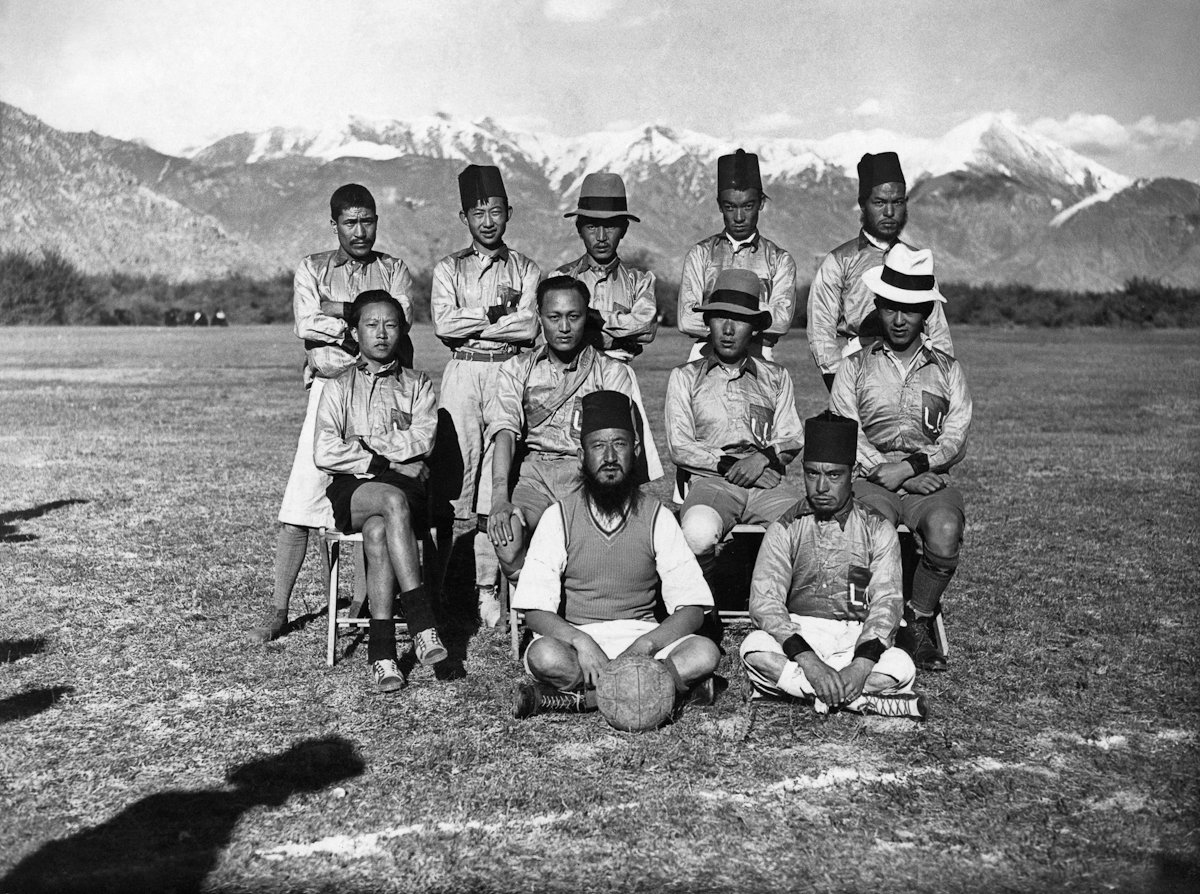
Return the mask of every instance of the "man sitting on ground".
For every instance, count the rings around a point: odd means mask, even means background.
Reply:
[[[913,575],[911,600],[905,609],[905,628],[899,641],[921,669],[940,669],[947,661],[935,641],[933,626],[941,599],[958,564],[966,514],[961,492],[949,482],[949,469],[964,457],[972,414],[972,401],[961,365],[950,355],[935,347],[923,330],[935,306],[946,301],[937,289],[930,250],[914,251],[899,243],[888,253],[884,265],[868,271],[862,278],[875,295],[884,337],[847,357],[838,369],[831,393],[831,410],[860,423],[854,495],[896,524],[904,524],[919,537],[924,551]]]
[[[488,423],[487,438],[494,441],[491,511],[487,527],[503,572],[512,581],[519,575],[530,537],[547,507],[578,489],[581,483],[579,454],[580,410],[583,397],[597,390],[615,390],[633,397],[633,388],[628,368],[584,343],[589,297],[586,286],[570,277],[556,275],[538,285],[536,301],[545,344],[531,352],[504,362],[484,415]],[[515,486],[510,483],[519,444],[524,454]]]
[[[709,355],[672,370],[666,394],[666,428],[670,457],[691,484],[680,512],[682,531],[711,584],[717,546],[737,523],[769,524],[800,500],[801,491],[786,481],[786,468],[802,446],[802,431],[790,375],[782,366],[749,356],[752,337],[770,323],[770,313],[759,309],[757,276],[749,270],[722,270],[713,293],[699,308],[708,328]]]
[[[712,677],[721,653],[710,640],[695,635],[712,603],[711,594],[671,512],[638,487],[631,476],[638,445],[631,401],[624,393],[599,390],[583,397],[581,429],[583,486],[546,511],[532,541],[512,607],[526,612],[526,622],[537,637],[525,653],[525,665],[536,681],[519,684],[514,697],[514,716],[521,719],[547,707],[582,711],[590,702],[586,695],[610,660],[622,655],[647,656],[660,661],[670,670],[680,695],[703,683],[695,698],[708,705],[713,700]],[[668,615],[661,624],[654,619],[659,590]]]
[[[910,695],[916,671],[908,654],[892,645],[901,616],[902,576],[899,544],[894,527],[874,510],[852,499],[852,472],[857,446],[857,424],[827,412],[806,420],[803,468],[807,498],[766,530],[754,570],[749,608],[756,629],[745,638],[740,653],[748,676],[759,693],[777,697],[788,696],[812,701],[820,713],[837,707],[924,719],[924,700]]]
[[[362,354],[356,363],[325,386],[317,412],[314,452],[315,465],[334,477],[327,490],[338,531],[362,532],[367,565],[367,591],[370,613],[368,656],[373,680],[380,691],[391,692],[404,685],[397,664],[393,603],[395,588],[399,584],[401,603],[420,663],[430,666],[448,657],[437,631],[430,601],[421,582],[421,566],[412,520],[425,518],[427,459],[433,448],[437,425],[437,405],[431,381],[424,373],[400,367],[396,348],[406,325],[400,303],[385,290],[372,290],[359,295],[348,312]]]

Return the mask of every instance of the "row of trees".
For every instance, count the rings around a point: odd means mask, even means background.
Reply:
[[[292,279],[287,273],[263,280],[236,275],[188,283],[171,283],[160,277],[123,274],[85,275],[56,251],[47,251],[39,258],[16,252],[0,252],[0,324],[185,325],[197,309],[211,318],[217,309],[224,310],[231,324],[290,322]],[[1065,327],[1070,326],[1200,327],[1200,289],[1169,286],[1153,280],[1137,278],[1128,281],[1122,290],[1104,293],[1043,290],[1020,284],[973,285],[949,284],[942,287],[949,298],[945,313],[951,323],[991,326]],[[656,298],[664,326],[675,325],[678,282],[659,276],[656,283]],[[415,318],[428,322],[431,271],[416,271]],[[803,300],[797,305],[795,325],[803,327],[807,321]]]

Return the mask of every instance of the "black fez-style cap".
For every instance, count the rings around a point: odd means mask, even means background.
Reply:
[[[458,175],[458,180],[462,210],[467,211],[481,203],[486,204],[491,197],[501,197],[507,205],[507,195],[499,168],[492,165],[480,165],[470,164]]]
[[[601,390],[587,394],[582,398],[581,407],[580,438],[596,430],[615,429],[636,433],[631,399],[623,393],[611,390]]]
[[[838,464],[853,467],[856,462],[858,426],[857,422],[827,410],[820,414],[805,420],[804,429],[805,440],[803,454],[803,462],[818,462]]]
[[[885,183],[898,182],[905,185],[905,179],[897,153],[893,152],[885,152],[873,155],[868,152],[862,156],[857,167],[859,182],[859,204],[865,202],[874,187]]]
[[[718,193],[727,189],[741,190],[756,189],[762,192],[762,185],[758,155],[746,152],[739,147],[734,154],[719,156],[718,161],[717,181]]]

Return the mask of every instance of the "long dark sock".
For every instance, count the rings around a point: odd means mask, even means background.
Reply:
[[[401,592],[399,596],[409,630],[416,633],[436,626],[436,622],[430,601],[423,585],[408,591]]]
[[[368,656],[368,662],[390,659],[397,660],[397,651],[395,635],[395,623],[389,619],[376,619],[372,618],[369,623]]]
[[[289,606],[290,596],[306,556],[309,528],[285,523],[280,525],[275,555],[273,604],[276,609],[287,610]]]
[[[944,557],[932,553],[926,548],[913,574],[911,606],[917,617],[929,617],[935,614],[943,594],[955,572],[959,560],[958,556]]]

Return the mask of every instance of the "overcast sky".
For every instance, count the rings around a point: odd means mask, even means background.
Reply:
[[[236,132],[278,125],[316,126],[346,113],[405,119],[441,111],[566,135],[651,122],[693,129],[732,140],[747,133],[818,138],[853,129],[880,128],[932,138],[980,112],[1013,110],[1020,120],[1120,172],[1136,176],[1176,175],[1200,180],[1200,2],[1196,0],[944,0],[816,0],[686,0],[347,0],[0,0],[0,97],[57,127],[141,139],[171,152]]]

